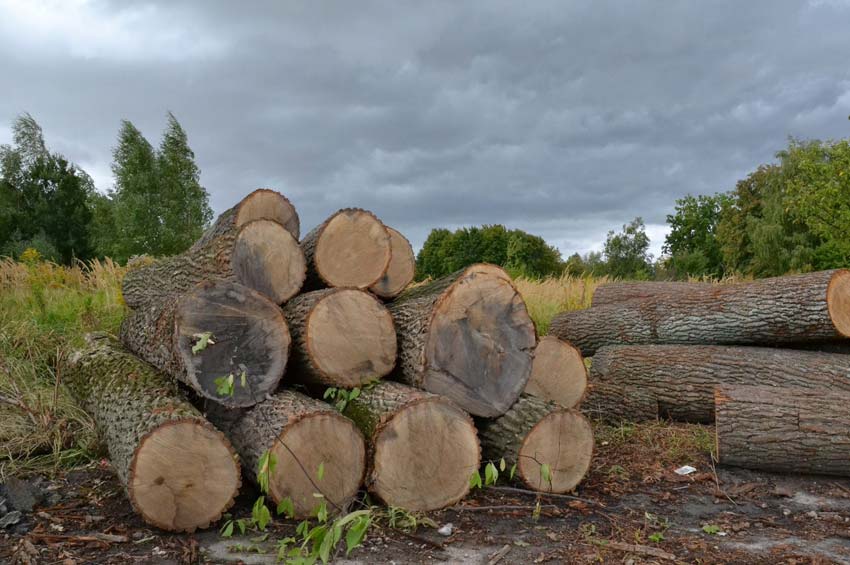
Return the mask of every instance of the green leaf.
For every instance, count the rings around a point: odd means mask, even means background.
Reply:
[[[271,514],[264,502],[264,497],[260,496],[256,501],[252,509],[252,519],[259,530],[264,531],[271,520]]]
[[[662,532],[658,532],[651,534],[648,538],[651,542],[655,543],[659,543],[664,540],[664,536]]]
[[[361,544],[370,525],[370,520],[369,516],[363,516],[354,521],[349,528],[346,534],[346,555],[350,554],[350,552]]]
[[[720,533],[720,527],[716,525],[710,524],[709,525],[705,525],[702,527],[702,531],[710,535],[716,535],[719,531]]]
[[[509,474],[509,479],[512,480],[513,480],[514,477],[517,469],[517,463],[514,463],[511,468]]]
[[[317,478],[320,482],[323,479],[324,475],[324,462],[321,462],[318,467],[317,472]]]
[[[223,537],[228,538],[232,536],[234,527],[234,523],[232,520],[228,520],[225,524],[221,530],[220,535]]]
[[[212,339],[212,332],[205,332],[193,334],[193,337],[197,339],[196,343],[192,346],[191,351],[193,355],[195,355],[200,352],[204,350],[208,345],[212,345],[216,343]]]
[[[310,527],[310,522],[307,520],[303,520],[305,521],[300,522],[296,529],[296,534],[299,536],[304,537],[309,529]]]
[[[317,520],[321,523],[326,523],[328,518],[328,512],[326,500],[322,500],[317,511]]]
[[[278,503],[276,511],[278,515],[283,514],[290,518],[293,518],[295,513],[294,504],[290,497],[286,497]]]
[[[502,472],[504,472],[506,468],[506,462],[504,458],[502,458],[499,463],[499,470]]]
[[[216,388],[216,393],[220,396],[232,397],[234,393],[234,378],[233,374],[230,374],[225,377],[219,377],[214,380],[214,384]]]
[[[482,488],[482,479],[479,471],[477,470],[472,473],[470,480],[470,488]]]
[[[487,486],[495,484],[498,478],[498,471],[495,465],[491,461],[485,467],[485,480],[484,482]]]
[[[245,519],[239,519],[235,522],[240,531],[240,534],[243,535],[245,534],[247,528],[247,524]]]
[[[545,482],[551,484],[551,472],[549,464],[541,464],[540,471],[542,477]]]
[[[331,398],[335,397],[337,389],[333,387],[330,387],[325,390],[323,397],[325,399]]]
[[[350,391],[350,392],[348,396],[348,400],[349,402],[359,397],[361,393],[361,389],[359,388],[355,388]]]
[[[240,384],[242,388],[246,388],[247,386],[247,375],[245,371],[242,371],[240,375]]]
[[[258,464],[257,479],[261,492],[268,494],[269,490],[270,480],[276,466],[276,459],[268,449],[260,456]]]
[[[321,538],[321,543],[319,549],[319,557],[323,563],[327,563],[330,558],[330,553],[333,548],[333,536],[329,534],[326,528]]]

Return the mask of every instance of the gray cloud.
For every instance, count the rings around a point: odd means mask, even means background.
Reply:
[[[30,111],[43,126],[50,145],[89,170],[102,190],[111,184],[109,165],[119,120],[130,119],[155,143],[170,109],[187,129],[215,209],[220,212],[254,187],[269,186],[289,194],[309,228],[339,207],[355,205],[371,208],[388,223],[402,229],[419,246],[431,228],[498,222],[542,235],[566,253],[598,248],[606,232],[641,214],[650,225],[656,252],[663,238],[663,221],[678,196],[731,189],[736,181],[785,145],[787,136],[830,138],[848,136],[850,108],[850,3],[772,1],[695,3],[621,2],[488,2],[225,3],[203,2],[38,4],[0,1],[0,142],[9,139],[8,125],[19,112]]]

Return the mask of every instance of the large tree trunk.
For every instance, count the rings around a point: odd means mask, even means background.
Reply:
[[[305,293],[288,302],[283,309],[293,340],[293,347],[290,370],[293,379],[333,387],[354,388],[389,374],[395,365],[397,347],[395,330],[392,318],[384,305],[368,292],[349,288],[334,288]]]
[[[399,378],[406,383],[447,397],[463,409],[476,416],[491,417],[504,413],[517,399],[525,387],[531,373],[533,349],[536,343],[535,329],[522,298],[505,272],[494,265],[477,264],[438,280],[409,289],[388,306],[396,325],[399,350]]]
[[[534,351],[534,355],[531,376],[525,388],[525,393],[553,402],[565,408],[574,408],[580,403],[585,393],[587,382],[587,370],[583,358],[577,348],[553,336],[545,336],[539,342]]]
[[[129,349],[162,371],[173,376],[207,398],[231,407],[252,406],[276,389],[286,367],[290,337],[281,309],[255,291],[235,283],[209,282],[200,285],[192,292],[137,310],[126,318],[121,327],[121,339]],[[222,382],[232,377],[232,392],[221,392]],[[205,333],[212,337],[206,347],[196,347]]]
[[[135,511],[149,524],[166,530],[191,532],[215,522],[231,506],[240,486],[239,464],[229,442],[184,399],[172,381],[125,350],[112,339],[101,334],[89,336],[89,346],[73,356],[63,376],[65,384],[87,413],[94,418],[100,435],[104,438],[112,465]]]
[[[586,418],[577,411],[563,408],[533,396],[524,395],[505,414],[498,418],[479,423],[481,444],[485,459],[499,462],[503,457],[509,466],[516,464],[516,475],[533,490],[557,493],[569,492],[575,488],[589,470],[594,445],[592,428]],[[549,472],[544,471],[544,465],[548,466]]]
[[[268,451],[274,464],[264,471],[264,477],[269,479],[269,495],[276,504],[288,498],[292,501],[296,519],[312,517],[321,501],[315,494],[321,494],[328,502],[328,510],[344,509],[353,499],[362,483],[365,469],[365,448],[363,436],[352,421],[327,404],[291,390],[282,390],[247,411],[212,408],[207,415],[233,442],[250,477],[257,482],[261,457]]]
[[[386,227],[390,235],[391,249],[391,258],[389,266],[384,276],[376,283],[370,286],[369,290],[382,298],[389,299],[393,298],[402,292],[414,278],[415,270],[415,256],[411,244],[401,233],[394,229]]]
[[[379,282],[386,274],[390,264],[392,251],[390,234],[387,229],[373,213],[360,209],[349,208],[338,211],[306,235],[301,242],[301,248],[307,261],[308,277],[305,287],[311,289],[326,287],[350,287],[365,289]]]
[[[262,219],[275,221],[280,224],[298,241],[300,234],[300,220],[295,208],[288,199],[276,191],[268,189],[257,189],[244,198],[235,206],[222,213],[215,222],[202,236],[193,247],[205,247],[213,240],[224,234],[235,230],[251,221]]]
[[[603,284],[596,288],[592,297],[592,306],[594,307],[620,303],[635,300],[642,300],[659,297],[670,297],[677,298],[683,294],[694,290],[701,291],[711,287],[713,283],[673,281],[658,281],[656,282],[614,282]]]
[[[825,389],[778,388],[763,386],[741,386],[725,385],[717,388],[715,401],[717,417],[717,452],[720,464],[772,471],[850,476],[850,414],[846,408],[850,403],[850,395]]]
[[[584,403],[587,412],[607,421],[635,421],[666,418],[684,422],[709,423],[714,421],[714,388],[718,384],[784,386],[818,390],[842,391],[850,394],[850,356],[819,352],[756,347],[714,346],[648,345],[644,346],[613,346],[601,348],[593,359],[590,371],[591,388]],[[629,402],[620,404],[624,396]],[[607,387],[596,388],[597,383]],[[638,407],[646,411],[639,414]]]
[[[826,340],[850,336],[850,272],[844,269],[766,279],[745,283],[712,286],[702,290],[695,289],[677,294],[664,294],[638,301],[632,301],[559,314],[552,321],[549,332],[572,343],[589,357],[599,348],[607,345],[660,343],[665,344],[788,344],[798,342]]]
[[[474,424],[470,417],[444,398],[397,383],[385,381],[368,388],[348,403],[344,411],[362,430],[367,439],[368,457],[366,487],[387,505],[414,511],[436,510],[455,504],[469,492],[471,475],[480,466],[480,448]]]

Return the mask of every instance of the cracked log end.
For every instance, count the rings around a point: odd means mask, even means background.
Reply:
[[[240,229],[235,241],[231,258],[232,268],[238,282],[261,293],[277,304],[281,304],[297,294],[304,283],[306,276],[306,261],[297,241],[279,222],[262,219],[245,223]]]
[[[587,385],[587,370],[582,355],[574,346],[554,336],[547,336],[542,338],[535,349],[531,377],[526,387],[525,392],[534,396],[551,401],[565,408],[573,408],[577,406],[584,396]]]
[[[276,389],[285,369],[290,345],[290,335],[280,308],[257,292],[236,283],[202,283],[194,292],[180,298],[175,319],[175,343],[189,382],[201,395],[231,407],[242,407],[254,405]],[[222,396],[217,389],[216,379],[234,375],[233,394]],[[197,334],[212,333],[212,343],[196,353],[191,352],[197,341]],[[244,387],[241,378],[244,371],[245,377]]]
[[[530,488],[540,491],[558,493],[565,493],[574,489],[588,472],[592,456],[594,442],[592,428],[587,419],[576,411],[561,409],[552,412],[539,421],[524,438],[519,450],[517,465],[517,474]],[[547,482],[542,475],[542,464],[549,465],[551,482]]]
[[[300,236],[300,222],[299,217],[294,207],[287,198],[274,190],[266,189],[258,189],[247,196],[239,203],[235,221],[237,227],[259,219],[273,220],[280,224],[297,240]]]
[[[198,528],[204,528],[218,520],[223,512],[231,506],[240,486],[240,473],[238,461],[228,441],[210,425],[196,419],[167,422],[149,432],[142,440],[133,457],[128,484],[128,492],[134,507],[148,523],[165,530],[191,532]]]
[[[411,244],[401,233],[394,229],[387,227],[390,236],[391,250],[391,259],[386,274],[375,284],[368,289],[382,298],[393,298],[403,291],[414,278],[415,266],[415,257]]]
[[[388,270],[391,257],[391,244],[388,230],[372,213],[357,209],[346,209],[338,212],[325,223],[316,243],[314,261],[315,269],[322,280],[330,286],[337,287],[352,287],[364,289],[378,282]]]
[[[827,303],[830,317],[838,333],[845,337],[850,337],[850,271],[842,269],[836,271],[829,283],[827,289]]]

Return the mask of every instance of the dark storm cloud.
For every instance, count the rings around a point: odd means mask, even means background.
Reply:
[[[173,110],[188,131],[214,207],[219,212],[256,186],[271,186],[291,195],[308,227],[343,205],[369,207],[420,245],[430,227],[501,223],[542,235],[568,253],[598,246],[607,231],[641,214],[650,225],[656,250],[661,243],[664,219],[677,196],[726,190],[785,144],[787,136],[827,138],[845,136],[850,128],[850,7],[847,2],[577,3],[552,2],[400,3],[396,2],[224,3],[11,3],[0,0],[0,123],[8,125],[19,112],[30,111],[43,126],[50,144],[90,170],[102,190],[110,186],[110,155],[120,118],[130,119],[156,143],[167,110]],[[8,140],[8,129],[0,129],[0,141]]]

